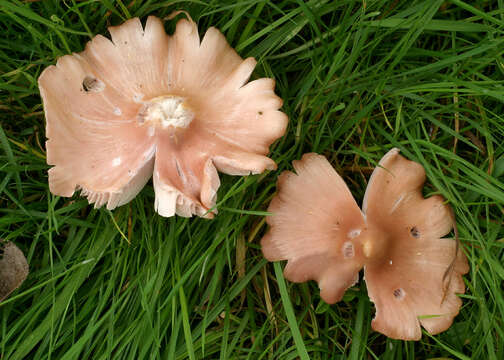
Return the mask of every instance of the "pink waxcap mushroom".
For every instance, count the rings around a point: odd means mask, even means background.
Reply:
[[[125,204],[134,198],[152,176],[155,190],[155,209],[161,216],[213,216],[217,190],[220,184],[217,170],[232,175],[256,174],[276,167],[275,162],[267,157],[270,144],[285,133],[288,117],[279,110],[283,102],[274,92],[274,79],[263,78],[247,82],[257,62],[252,58],[243,59],[229,46],[223,34],[211,27],[201,41],[195,23],[191,20],[180,20],[172,37],[167,35],[160,19],[150,16],[144,28],[138,18],[131,19],[119,26],[109,28],[112,41],[98,34],[89,42],[83,52],[59,58],[56,65],[47,67],[38,79],[46,117],[47,163],[54,166],[49,170],[49,185],[52,193],[62,196],[72,196],[76,189],[97,207],[104,205],[109,209]]]
[[[270,227],[261,242],[264,255],[269,261],[288,260],[284,273],[287,279],[297,282],[316,280],[321,288],[321,297],[328,303],[339,301],[347,288],[357,280],[359,270],[363,267],[370,299],[376,304],[376,316],[372,323],[374,329],[392,338],[407,340],[421,339],[420,325],[433,335],[448,329],[460,309],[461,301],[457,294],[465,291],[462,275],[468,271],[467,258],[458,248],[455,239],[441,238],[450,232],[454,223],[452,212],[441,196],[423,197],[421,192],[425,179],[425,171],[421,165],[403,158],[397,149],[392,149],[382,159],[372,175],[367,188],[361,213],[345,183],[322,155],[305,154],[301,161],[293,161],[297,174],[285,171],[278,180],[278,192],[267,209],[274,214],[266,219]]]
[[[263,254],[269,261],[288,260],[284,273],[286,278],[295,282],[303,282],[309,280],[316,280],[321,290],[321,296],[327,303],[340,301],[346,289],[358,282],[358,274],[363,265],[364,258],[361,249],[355,241],[365,225],[363,216],[351,193],[343,180],[334,170],[324,156],[311,153],[303,155],[301,161],[294,161],[293,165],[297,175],[288,171],[281,173],[278,182],[278,195],[271,201],[268,211],[274,214],[266,219],[270,227],[267,233],[261,241]]]
[[[437,334],[449,328],[463,303],[456,294],[466,291],[462,275],[468,272],[468,264],[464,253],[456,249],[457,243],[453,239],[441,238],[451,232],[454,222],[450,208],[441,196],[437,195],[424,199],[422,189],[425,179],[425,172],[422,166],[399,155],[399,149],[392,149],[382,159],[370,178],[363,203],[363,211],[366,216],[369,228],[378,229],[382,232],[386,250],[377,250],[382,256],[373,257],[373,247],[381,243],[370,238],[368,247],[370,255],[364,271],[369,297],[376,305],[376,315],[371,325],[374,329],[392,338],[408,340],[419,340],[421,336],[420,324],[431,334]],[[451,272],[444,276],[456,256]]]

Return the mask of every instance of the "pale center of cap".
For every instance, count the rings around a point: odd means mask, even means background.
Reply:
[[[364,242],[362,247],[363,253],[366,258],[370,258],[373,254],[373,245],[371,241],[369,240],[368,240]]]
[[[187,128],[195,116],[193,112],[185,103],[185,98],[174,96],[160,96],[152,99],[144,103],[144,105],[138,113],[137,118],[139,123],[153,125],[165,129],[170,127],[177,128]]]

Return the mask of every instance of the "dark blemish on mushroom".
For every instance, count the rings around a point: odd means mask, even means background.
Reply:
[[[148,110],[148,106],[144,105],[140,108],[140,109],[137,115],[137,121],[139,124],[143,124],[147,115]]]
[[[175,163],[177,172],[179,177],[182,179],[184,179],[184,176],[181,170],[179,163],[177,159],[175,159]]]
[[[91,76],[86,76],[83,80],[82,84],[82,88],[83,88],[85,92],[100,92],[104,90],[105,88],[105,84],[100,80]]]
[[[401,288],[397,288],[399,289],[395,289],[393,292],[394,297],[398,300],[400,300],[404,298],[405,294],[404,290]]]
[[[420,237],[420,233],[416,226],[415,226],[410,229],[410,233],[414,238],[418,238]]]
[[[355,255],[355,251],[352,242],[348,241],[344,243],[342,249],[343,255],[345,259],[353,258]]]

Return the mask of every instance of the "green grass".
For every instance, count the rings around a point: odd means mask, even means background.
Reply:
[[[13,241],[26,253],[32,271],[23,286],[0,305],[0,359],[186,359],[425,359],[429,358],[474,359],[504,359],[504,265],[504,119],[504,0],[420,0],[256,1],[158,1],[28,1],[0,0],[0,237]],[[279,163],[279,171],[241,178],[221,175],[217,218],[211,221],[197,218],[162,218],[153,211],[153,189],[150,183],[134,201],[111,212],[93,209],[79,196],[69,199],[55,197],[48,191],[44,144],[44,117],[36,81],[42,70],[59,56],[80,51],[94,34],[106,34],[107,25],[117,25],[129,17],[166,16],[176,9],[186,9],[198,23],[201,33],[211,25],[220,28],[242,57],[255,56],[259,62],[254,76],[274,76],[290,121],[287,134],[271,147],[271,157]],[[425,333],[420,342],[393,341],[369,329],[374,310],[362,282],[348,291],[341,303],[329,306],[320,299],[316,283],[293,284],[283,279],[280,264],[269,264],[262,258],[259,241],[266,228],[264,217],[278,174],[304,153],[314,151],[326,155],[348,184],[360,203],[371,169],[388,149],[399,146],[405,156],[423,164],[428,176],[426,194],[440,193],[448,199],[456,213],[462,245],[471,265],[463,306],[451,329],[435,337]],[[173,22],[167,22],[167,30],[173,30]]]

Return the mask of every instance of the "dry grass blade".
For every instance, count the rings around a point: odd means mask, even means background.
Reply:
[[[0,242],[0,301],[2,301],[11,293],[20,286],[27,276],[29,271],[28,265],[25,256],[19,248],[11,242],[4,243]]]

